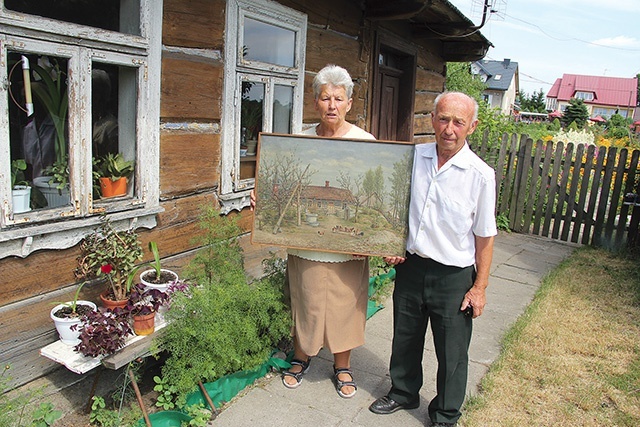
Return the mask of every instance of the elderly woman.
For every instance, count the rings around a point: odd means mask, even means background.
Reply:
[[[283,373],[282,383],[289,388],[298,387],[309,368],[310,359],[324,347],[334,354],[334,380],[338,394],[345,399],[355,395],[357,388],[350,366],[351,350],[363,344],[368,294],[368,259],[362,256],[292,249],[288,253],[287,274],[290,289],[293,324],[292,333],[295,352],[291,368]],[[315,106],[320,115],[320,123],[303,134],[327,137],[357,139],[375,139],[371,134],[346,121],[346,116],[352,105],[353,80],[345,69],[335,65],[329,65],[318,72],[313,83]]]

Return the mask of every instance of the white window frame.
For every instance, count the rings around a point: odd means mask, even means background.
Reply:
[[[155,215],[162,211],[159,202],[159,133],[162,0],[139,0],[139,6],[137,2],[122,1],[122,8],[140,7],[139,10],[121,10],[122,25],[136,26],[139,15],[141,36],[100,29],[7,10],[0,0],[0,252],[0,259],[9,256],[26,256],[36,250],[68,248],[78,243],[100,220],[100,215],[106,213],[117,228],[133,226],[151,228],[156,225]],[[57,208],[44,209],[21,214],[12,214],[11,203],[9,124],[9,106],[7,66],[7,50],[14,52],[35,53],[68,58],[67,82],[69,90],[68,137],[71,191],[71,205]],[[86,111],[91,111],[91,71],[93,62],[137,68],[136,131],[135,153],[136,165],[133,198],[111,202],[92,201],[92,157],[90,147],[92,125]]]
[[[576,91],[575,96],[573,96],[577,99],[581,99],[584,101],[593,101],[595,97],[593,92],[585,91]]]
[[[304,87],[304,73],[306,38],[307,15],[268,0],[228,0],[226,14],[227,19],[225,35],[225,75],[223,87],[223,113],[221,119],[222,137],[222,167],[219,194],[223,214],[249,206],[249,196],[256,183],[254,178],[239,180],[240,156],[240,122],[241,92],[242,81],[260,81],[265,84],[263,131],[270,132],[272,126],[273,84],[290,84],[294,87],[291,129],[293,133],[299,133],[302,128],[302,118]],[[245,60],[242,55],[243,23],[246,17],[288,29],[296,33],[295,48],[295,63],[293,67],[286,67]]]

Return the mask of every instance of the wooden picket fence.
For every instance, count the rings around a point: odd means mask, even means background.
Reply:
[[[634,192],[634,182],[640,174],[638,167],[640,151],[571,143],[535,141],[525,135],[503,135],[501,141],[491,141],[486,132],[481,141],[471,144],[471,148],[496,170],[497,215],[508,218],[510,228],[516,232],[543,236],[564,241],[617,249],[638,242],[638,223],[640,219],[640,202],[625,202],[625,194]]]

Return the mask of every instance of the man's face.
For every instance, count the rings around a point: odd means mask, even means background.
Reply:
[[[458,152],[464,145],[467,136],[473,133],[477,125],[478,121],[473,119],[474,111],[474,105],[471,100],[463,96],[456,94],[449,94],[440,99],[436,111],[432,113],[432,121],[439,154],[445,154],[452,155]]]
[[[344,86],[322,85],[320,93],[315,102],[316,109],[320,114],[322,122],[328,125],[341,125],[346,119],[347,112],[350,111],[352,103],[352,99],[348,98]]]

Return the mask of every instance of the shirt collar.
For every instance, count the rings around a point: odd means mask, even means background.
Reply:
[[[462,169],[469,169],[471,162],[471,158],[472,152],[466,140],[465,143],[458,153],[455,154],[449,162],[450,165],[458,167]],[[437,153],[436,149],[437,143],[429,144],[429,147],[422,152],[422,156],[428,158],[434,159],[437,158]]]

